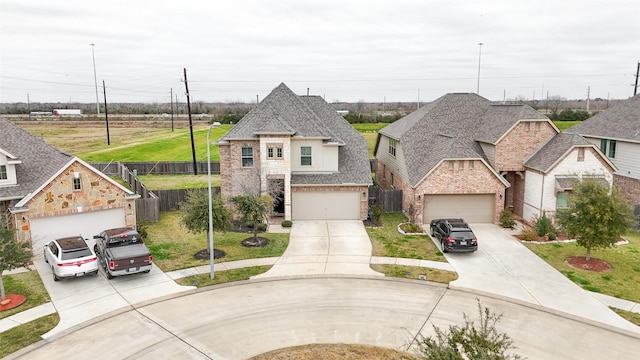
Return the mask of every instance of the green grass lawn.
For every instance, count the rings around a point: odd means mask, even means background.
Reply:
[[[37,271],[33,270],[4,276],[2,277],[6,295],[7,294],[17,294],[24,295],[27,300],[19,306],[9,310],[1,311],[0,314],[0,319],[4,318],[40,305],[49,302],[50,298]]]
[[[160,213],[160,222],[146,224],[148,236],[145,241],[153,256],[154,264],[166,272],[209,264],[209,259],[201,260],[193,258],[195,253],[208,248],[208,239],[206,233],[196,234],[190,233],[181,225],[178,211]],[[260,233],[259,236],[267,238],[271,241],[267,246],[260,248],[242,246],[241,241],[253,235],[248,233],[226,232],[214,232],[214,248],[225,252],[226,256],[220,259],[215,259],[218,263],[245,259],[281,256],[288,244],[289,234]]]
[[[582,121],[554,121],[554,124],[560,129],[558,130],[564,131],[568,129],[581,122]]]
[[[604,272],[596,272],[576,269],[566,264],[565,259],[575,256],[585,256],[586,250],[575,243],[538,245],[534,244],[524,244],[531,250],[563,274],[586,290],[597,292],[640,303],[640,233],[634,232],[628,234],[625,238],[629,240],[629,244],[617,246],[613,248],[592,250],[591,257],[603,260],[612,266],[611,270]]]
[[[149,190],[171,190],[197,188],[208,188],[208,175],[139,175],[138,178]],[[220,176],[217,174],[212,174],[212,187],[220,186]]]
[[[381,218],[383,225],[382,227],[367,227],[366,229],[372,242],[372,255],[375,256],[406,258],[447,262],[442,254],[432,241],[425,231],[425,235],[404,235],[397,231],[397,225],[408,220],[402,213],[392,213],[390,214],[383,214]]]

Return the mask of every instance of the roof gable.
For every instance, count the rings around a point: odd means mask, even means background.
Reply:
[[[567,133],[558,133],[548,141],[529,158],[525,163],[525,167],[545,173],[547,173],[553,169],[570,151],[577,147],[594,148],[598,154],[599,152],[596,147],[591,143],[580,135]],[[604,156],[600,157],[613,169],[613,164]]]
[[[632,142],[640,142],[640,94],[633,97],[595,115],[566,130],[566,132],[574,133],[589,137],[594,137],[625,140]]]
[[[24,130],[8,119],[0,118],[0,147],[3,151],[13,155],[16,159],[20,159],[21,163],[16,164],[16,171],[17,185],[0,187],[0,199],[19,199],[34,191],[47,181],[62,167],[72,159],[71,155],[64,153]]]

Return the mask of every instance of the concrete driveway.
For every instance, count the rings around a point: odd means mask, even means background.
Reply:
[[[446,253],[445,257],[459,275],[459,279],[449,284],[452,289],[468,289],[478,292],[503,296],[535,304],[636,332],[640,332],[640,328],[620,317],[592,295],[571,281],[533,253],[498,225],[479,223],[470,225],[478,240],[478,251],[474,253]]]
[[[433,335],[433,324],[444,330],[450,325],[463,323],[463,312],[476,319],[477,310],[476,296],[483,305],[504,316],[497,328],[513,337],[518,354],[534,359],[636,359],[640,349],[640,336],[578,319],[573,319],[530,304],[484,296],[464,291],[448,289],[443,285],[424,282],[378,277],[356,278],[323,276],[319,277],[274,278],[222,285],[193,291],[186,295],[140,305],[133,310],[109,315],[72,333],[22,350],[8,358],[13,359],[81,360],[92,354],[102,359],[129,359],[148,358],[171,359],[245,359],[271,350],[312,343],[336,343],[365,344],[404,350],[411,348],[419,334]]]
[[[54,281],[49,265],[45,263],[43,254],[39,250],[34,257],[34,264],[49,294],[54,308],[60,315],[60,323],[53,329],[42,337],[47,339],[77,325],[117,310],[126,310],[131,309],[133,304],[165,296],[183,292],[195,288],[178,285],[175,281],[161,271],[157,266],[153,266],[151,272],[147,274],[137,274],[115,278],[111,280],[107,280],[102,267],[96,276],[88,276],[58,281]],[[96,240],[88,239],[88,244],[92,248]]]
[[[370,268],[372,245],[362,221],[354,220],[308,220],[294,222],[290,232],[289,244],[283,255],[276,262],[270,270],[253,278],[259,279],[264,278],[289,276],[326,275],[346,275],[385,276]]]

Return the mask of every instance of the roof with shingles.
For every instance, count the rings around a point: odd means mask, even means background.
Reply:
[[[597,114],[566,130],[566,132],[576,133],[588,137],[595,137],[613,139],[625,140],[633,142],[640,142],[640,94],[633,97]]]
[[[574,147],[594,147],[591,143],[581,136],[577,134],[563,133],[557,134],[547,142],[524,163],[525,167],[546,173],[562,158]]]
[[[298,185],[313,185],[372,184],[367,142],[362,135],[319,96],[298,96],[283,83],[278,86],[216,143],[221,145],[228,141],[252,139],[257,140],[261,134],[289,134],[297,137],[322,138],[325,142],[338,143],[338,172],[332,173],[322,173],[292,174],[291,184]]]
[[[447,94],[380,130],[380,134],[400,141],[405,160],[409,183],[416,186],[432,168],[445,159],[486,159],[478,141],[495,143],[521,119],[538,119],[548,121],[548,118],[526,105],[498,105],[476,94],[468,93]]]
[[[67,154],[48,144],[41,139],[27,132],[8,119],[0,118],[0,148],[16,157],[22,163],[15,165],[16,169],[17,185],[4,186],[0,186],[0,199],[14,199],[21,198],[36,190],[54,175],[73,158],[71,155]]]

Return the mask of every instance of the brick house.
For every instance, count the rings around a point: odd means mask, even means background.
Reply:
[[[636,208],[638,217],[640,210],[640,94],[633,97],[597,114],[567,130],[567,132],[578,134],[585,138],[600,149],[618,169],[614,174],[614,185],[618,186]]]
[[[226,198],[241,194],[267,194],[272,196],[274,208],[273,213],[287,220],[318,219],[366,219],[368,212],[368,186],[372,184],[366,140],[343,118],[319,96],[298,96],[284,84],[280,84],[226,134],[215,143],[220,149],[221,195]]]
[[[497,222],[503,209],[509,206],[518,216],[533,216],[535,208],[542,212],[549,203],[527,205],[527,192],[533,191],[534,183],[526,184],[527,172],[542,171],[534,167],[533,161],[528,169],[526,162],[542,149],[540,156],[564,159],[560,168],[575,168],[564,163],[577,162],[577,158],[568,157],[566,153],[574,151],[574,147],[564,148],[564,154],[557,151],[556,147],[543,147],[559,133],[558,128],[545,116],[526,105],[496,104],[475,94],[447,94],[380,130],[373,153],[378,160],[376,180],[382,187],[403,189],[403,208],[406,213],[413,216],[416,223],[429,223],[432,219],[446,217],[462,217],[471,222]],[[607,164],[594,169],[592,173],[602,174],[611,164]],[[553,189],[540,189],[545,195],[550,192],[552,197],[556,196]],[[603,156],[597,149],[590,147],[596,156]],[[541,172],[555,175],[549,167]]]
[[[87,239],[105,228],[136,225],[135,201],[138,196],[77,157],[62,152],[27,132],[9,120],[0,118],[0,212],[11,227],[15,228],[18,239],[24,241],[31,241],[34,255],[39,255],[44,244],[52,239],[80,234]]]

